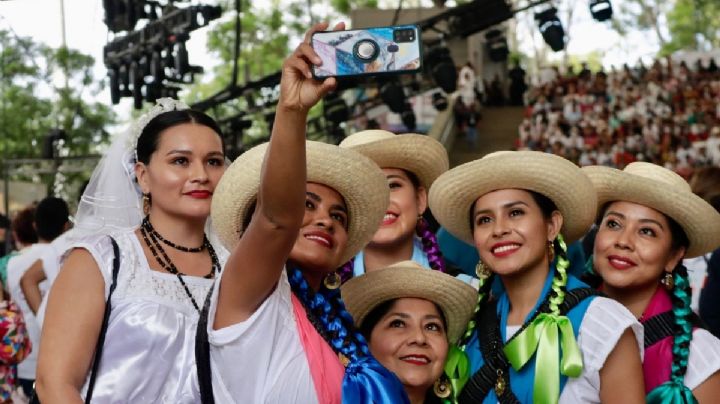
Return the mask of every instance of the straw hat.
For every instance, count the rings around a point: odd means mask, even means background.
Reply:
[[[326,185],[338,192],[344,198],[348,211],[348,242],[342,257],[344,263],[354,256],[368,243],[379,226],[387,208],[389,193],[385,176],[379,168],[369,159],[353,151],[320,142],[306,141],[307,181]],[[231,250],[238,241],[243,231],[243,222],[256,199],[260,184],[261,170],[268,143],[264,143],[245,152],[230,165],[222,177],[215,190],[211,208],[212,224],[224,246]]]
[[[472,316],[477,297],[477,291],[471,286],[460,280],[442,272],[427,269],[413,261],[402,261],[380,270],[369,272],[361,276],[352,278],[341,287],[342,297],[346,307],[358,327],[362,324],[368,314],[379,305],[387,301],[399,298],[421,298],[437,304],[441,309],[446,320],[448,340],[452,343],[458,340]]]
[[[449,166],[448,154],[443,145],[436,140],[426,135],[412,134],[397,135],[384,130],[367,130],[350,135],[340,143],[340,147],[352,149],[370,158],[381,168],[398,168],[411,172],[417,176],[422,186],[428,189],[439,175],[448,170]]]
[[[479,197],[492,191],[503,189],[522,189],[536,192],[547,197],[553,201],[563,216],[563,226],[561,232],[569,244],[583,236],[593,222],[596,212],[596,196],[591,182],[583,172],[571,162],[557,155],[534,151],[502,151],[489,154],[482,158],[453,168],[438,178],[429,193],[429,206],[438,222],[451,233],[462,240],[474,245],[470,219],[470,209]]]
[[[597,192],[599,206],[614,201],[628,201],[652,208],[670,217],[682,227],[688,237],[690,244],[685,258],[700,256],[720,246],[720,215],[713,207],[700,197],[692,193],[689,184],[677,174],[660,166],[645,162],[635,162],[628,165],[622,170],[600,166],[589,166],[582,169],[592,182]]]

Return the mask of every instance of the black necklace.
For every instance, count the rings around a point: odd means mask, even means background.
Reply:
[[[159,242],[152,233],[148,233],[144,226],[141,226],[140,231],[144,240],[157,262],[163,269],[172,274],[176,275],[195,309],[200,313],[200,308],[189,289],[183,277],[187,275],[179,271],[164,250]],[[221,269],[217,256],[211,244],[208,242],[204,245],[208,250],[212,261],[210,272],[202,278],[208,279],[212,278],[215,272],[219,273]],[[158,250],[162,256],[158,255]]]
[[[206,248],[209,243],[206,236],[204,236],[203,243],[200,247],[187,247],[176,244],[166,239],[156,231],[149,220],[149,216],[145,216],[142,223],[142,227],[146,229],[151,235],[158,239],[163,243],[171,247],[184,252],[197,253],[202,252]]]

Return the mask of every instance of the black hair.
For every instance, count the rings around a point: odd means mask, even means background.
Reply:
[[[39,238],[50,242],[63,233],[68,222],[69,211],[67,203],[62,199],[55,197],[47,197],[41,200],[36,209],[35,214],[35,221],[37,234]]]
[[[144,128],[138,139],[136,149],[138,162],[148,164],[152,155],[156,150],[158,146],[161,133],[170,128],[182,124],[191,123],[201,125],[208,127],[217,133],[221,140],[223,149],[225,148],[224,139],[222,132],[220,128],[213,118],[202,112],[194,110],[187,109],[181,110],[169,111],[161,114],[152,119]]]
[[[38,241],[37,234],[34,228],[33,224],[35,220],[35,206],[28,206],[17,213],[12,221],[11,228],[18,240],[20,242],[25,245],[33,244]]]
[[[531,195],[536,203],[540,208],[543,215],[546,219],[551,219],[553,211],[559,211],[556,205],[551,199],[544,195],[540,193],[533,191],[527,190]]]
[[[395,298],[383,302],[379,304],[368,313],[359,327],[360,332],[369,342],[372,331],[377,324],[390,310],[393,306],[400,298]],[[432,302],[440,315],[443,324],[443,328],[447,331],[447,321],[444,312],[436,303]]]

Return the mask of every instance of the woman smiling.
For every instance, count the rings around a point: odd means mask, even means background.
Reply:
[[[367,130],[350,135],[340,143],[340,147],[352,149],[368,157],[378,165],[386,176],[390,195],[390,200],[381,225],[371,241],[350,263],[343,268],[342,278],[347,278],[382,268],[400,261],[412,260],[427,268],[444,271],[445,267],[436,238],[423,216],[427,206],[427,193],[434,180],[441,174],[447,170],[449,165],[447,153],[443,145],[429,136],[414,134],[397,135],[383,130]]]
[[[352,279],[342,286],[342,295],[348,309],[363,334],[367,338],[371,353],[387,368],[399,377],[412,404],[433,402],[450,396],[451,388],[443,374],[450,343],[458,339],[471,315],[476,296],[475,289],[461,281],[440,272],[429,271],[412,261],[403,261]]]
[[[631,163],[623,171],[602,167],[587,167],[583,169],[592,181],[597,191],[599,204],[603,207],[594,246],[593,262],[594,270],[603,278],[602,291],[626,306],[643,323],[645,330],[645,353],[643,367],[648,403],[715,402],[720,394],[720,341],[698,325],[690,307],[691,295],[687,270],[682,263],[682,259],[700,256],[720,246],[720,215],[711,205],[692,193],[689,185],[678,175],[662,167],[648,163]]]
[[[457,237],[475,245],[481,258],[476,270],[481,283],[474,317],[458,344],[457,355],[451,355],[446,371],[456,387],[454,398],[460,402],[474,403],[519,402],[553,403],[600,402],[642,402],[642,378],[637,333],[642,336],[639,325],[626,309],[612,300],[597,296],[594,291],[567,273],[569,265],[565,243],[573,241],[584,234],[594,218],[596,206],[595,194],[589,179],[572,163],[558,156],[537,152],[498,152],[450,170],[437,179],[429,194],[430,206],[439,222]],[[490,285],[496,276],[502,281],[499,296],[490,296]]]

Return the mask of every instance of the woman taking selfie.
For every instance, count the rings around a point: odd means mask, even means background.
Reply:
[[[388,190],[384,175],[374,163],[358,153],[332,145],[305,140],[307,111],[336,85],[333,78],[320,82],[311,78],[310,66],[321,62],[309,43],[313,32],[327,28],[327,23],[315,26],[283,65],[280,95],[271,141],[245,152],[231,165],[218,186],[212,208],[213,225],[231,254],[212,297],[208,318],[208,338],[215,400],[219,402],[286,403],[325,403],[408,402],[399,380],[373,358],[362,335],[356,330],[339,294],[340,278],[335,270],[357,253],[371,238],[383,217],[388,201]]]

